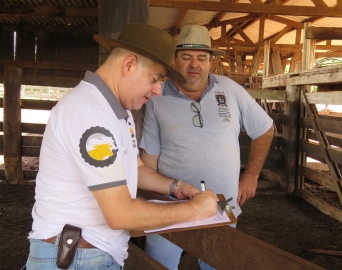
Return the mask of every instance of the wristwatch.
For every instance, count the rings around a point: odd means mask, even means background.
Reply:
[[[171,183],[170,188],[170,196],[173,196],[171,197],[176,198],[175,194],[175,190],[178,184],[181,180],[177,179],[176,179]]]

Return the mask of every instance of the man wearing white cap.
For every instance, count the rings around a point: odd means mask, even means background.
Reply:
[[[144,230],[158,228],[182,222],[206,218],[214,215],[218,209],[215,195],[210,191],[200,193],[198,189],[184,182],[163,176],[143,164],[140,160],[131,109],[139,109],[154,95],[160,95],[162,79],[166,76],[185,82],[183,76],[171,66],[175,45],[173,38],[163,30],[146,24],[130,24],[125,26],[118,38],[114,39],[100,35],[95,35],[94,39],[112,52],[104,63],[94,72],[87,71],[84,79],[53,108],[44,135],[40,157],[40,166],[36,181],[36,201],[32,211],[33,223],[30,235],[30,251],[26,265],[23,269],[45,270],[58,269],[80,269],[84,270],[107,269],[117,270],[122,269],[127,253],[130,230]],[[137,188],[153,191],[182,198],[191,198],[187,203],[169,205],[147,202],[136,198]]]
[[[223,55],[223,51],[212,49],[208,30],[205,26],[187,25],[182,28],[178,39],[174,61],[174,66],[186,79],[186,83],[178,82],[169,78],[163,85],[161,96],[152,98],[146,106],[142,137],[140,145],[142,149],[141,156],[144,163],[164,175],[185,181],[200,189],[200,181],[205,180],[206,188],[225,195],[226,198],[233,198],[231,205],[235,207],[234,213],[237,217],[241,212],[240,206],[247,200],[254,197],[257,185],[257,181],[267,155],[274,133],[272,120],[247,92],[245,89],[227,77],[211,74],[210,69],[213,56]],[[146,237],[145,251],[169,269],[177,269],[182,250],[159,235]],[[252,138],[251,151],[248,163],[240,177],[240,150],[238,138],[241,130],[245,132]],[[201,269],[214,269],[208,265],[200,261]]]

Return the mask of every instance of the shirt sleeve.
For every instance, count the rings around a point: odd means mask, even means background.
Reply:
[[[57,124],[57,129],[58,139],[64,147],[67,156],[71,164],[76,168],[69,171],[69,173],[79,172],[79,175],[75,175],[70,178],[81,178],[85,183],[89,190],[93,191],[117,186],[126,184],[124,154],[126,150],[123,131],[119,121],[100,111],[92,110],[83,110],[67,118],[63,121]]]
[[[146,105],[144,115],[144,120],[143,124],[142,137],[140,142],[139,147],[143,149],[150,155],[159,155],[161,151],[161,150],[160,127],[157,118],[155,110],[154,102],[155,98],[159,98],[154,96]]]
[[[251,139],[253,140],[259,137],[265,133],[270,129],[273,124],[273,120],[256,101],[242,86],[237,93],[239,95],[238,100],[240,108],[241,118],[240,127],[241,125],[241,130],[246,132]]]

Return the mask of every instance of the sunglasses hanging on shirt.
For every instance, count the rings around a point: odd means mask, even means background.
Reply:
[[[202,128],[203,126],[203,121],[202,117],[200,113],[201,109],[201,107],[200,103],[195,101],[191,103],[191,108],[193,112],[197,113],[193,118],[193,124],[195,127],[199,127]]]

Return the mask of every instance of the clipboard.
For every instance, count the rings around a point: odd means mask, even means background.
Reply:
[[[231,209],[231,208],[228,207],[228,211],[226,208],[225,213],[228,218],[226,221],[221,222],[221,221],[208,224],[199,223],[197,224],[193,224],[190,221],[191,225],[184,227],[177,227],[177,226],[182,224],[177,224],[163,228],[158,229],[154,230],[144,231],[130,231],[130,236],[132,237],[136,237],[149,235],[154,234],[160,234],[174,232],[188,230],[201,229],[211,227],[224,226],[232,224],[236,224],[237,220],[234,214]],[[224,201],[226,200],[223,194],[218,194],[216,195],[219,201]],[[221,215],[218,209],[216,215]],[[171,227],[173,228],[168,228]]]

